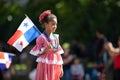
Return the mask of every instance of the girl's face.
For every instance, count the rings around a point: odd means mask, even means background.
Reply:
[[[51,32],[55,32],[57,27],[57,19],[55,17],[53,20],[48,22],[49,23],[45,23],[45,27],[47,31]]]

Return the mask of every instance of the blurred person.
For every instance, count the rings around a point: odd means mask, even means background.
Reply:
[[[52,15],[51,10],[47,10],[45,11],[44,12],[40,14],[39,20],[45,30],[36,40],[36,44],[32,49],[30,52],[30,54],[35,55],[33,56],[37,56],[37,60],[36,61],[38,62],[36,70],[36,73],[35,80],[60,80],[60,79],[63,75],[63,65],[62,67],[63,61],[61,55],[61,54],[65,53],[64,52],[59,43],[59,35],[57,34],[52,33],[55,32],[57,28],[57,18],[53,13]]]
[[[70,70],[71,72],[71,80],[83,80],[84,78],[84,68],[79,58],[75,58],[72,65],[71,66]]]
[[[107,43],[107,39],[103,33],[104,32],[100,29],[96,30],[96,38],[97,36],[96,45],[96,49],[97,63],[99,64],[103,64],[104,62],[104,61],[103,57],[105,52],[104,45],[106,41]]]
[[[106,50],[108,51],[110,56],[113,58],[114,62],[113,65],[114,63],[114,72],[113,76],[114,74],[113,80],[120,80],[120,36],[119,36],[117,41],[118,47],[116,48],[114,48],[111,42],[107,42],[105,45]]]
[[[70,49],[71,51],[69,52],[75,55],[80,58],[85,56],[84,51],[85,53],[85,46],[81,43],[80,43],[78,38],[74,38],[72,41],[72,43],[70,47]]]
[[[90,76],[87,72],[85,75],[85,80],[91,80]]]
[[[36,69],[33,69],[29,74],[28,76],[30,80],[35,80]]]
[[[73,58],[74,60],[74,55],[70,54],[70,44],[66,42],[62,45],[62,46],[64,50],[64,54],[62,54],[62,58],[64,63],[63,64],[63,68],[64,74],[62,78],[60,79],[63,80],[70,80],[70,68]]]
[[[104,45],[107,41],[107,39],[104,34],[102,29],[97,29],[96,32],[96,38],[97,36],[96,45],[96,60],[97,64],[96,65],[97,69],[100,73],[100,78],[101,80],[105,77],[102,76],[104,76],[105,68],[107,60],[107,56],[108,56],[106,51],[104,47]]]

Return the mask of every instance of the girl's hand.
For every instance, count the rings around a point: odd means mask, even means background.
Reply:
[[[60,77],[62,77],[64,73],[62,66],[61,67],[61,72]]]
[[[50,49],[51,49],[51,45],[49,43],[45,49],[42,54],[38,54],[38,58],[39,57],[43,55]]]
[[[48,50],[52,48],[50,44],[48,44],[44,51],[45,54]]]

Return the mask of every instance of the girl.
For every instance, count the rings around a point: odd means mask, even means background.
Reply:
[[[58,34],[53,34],[57,28],[57,17],[53,14],[52,14],[50,10],[48,10],[44,11],[41,15],[40,14],[39,21],[45,29],[45,30],[36,40],[36,44],[30,52],[33,55],[38,56],[36,61],[38,62],[36,71],[36,75],[35,80],[60,80],[60,76],[61,78],[63,74],[63,70],[62,67],[63,61],[60,54],[64,53],[63,52],[63,49],[61,47],[59,43]]]

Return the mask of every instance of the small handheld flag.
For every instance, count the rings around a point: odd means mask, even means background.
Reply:
[[[9,68],[11,64],[13,56],[15,56],[15,55],[10,53],[4,52],[0,52],[0,68],[1,70],[5,70]]]
[[[29,18],[29,17],[26,16],[26,17],[22,22],[15,33],[14,34],[8,41],[7,43],[13,46],[19,51],[21,52],[25,47],[37,37],[38,37],[41,33]]]

